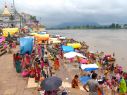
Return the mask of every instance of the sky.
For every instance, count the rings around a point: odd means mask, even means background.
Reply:
[[[19,12],[26,12],[30,14],[34,15],[38,17],[40,21],[46,25],[51,26],[67,22],[96,22],[100,24],[111,24],[112,22],[117,23],[127,23],[127,11],[126,13],[127,7],[127,0],[15,0],[15,4],[16,8]],[[11,0],[5,0],[8,1],[13,1]]]

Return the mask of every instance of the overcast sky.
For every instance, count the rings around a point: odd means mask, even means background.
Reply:
[[[92,22],[97,22],[100,24],[109,24],[113,22],[118,23],[127,23],[127,0],[15,0],[15,4],[18,11],[22,12],[26,12],[36,16],[41,17],[42,22],[47,25],[54,25],[59,24],[65,22],[79,22],[83,21],[83,22],[87,21]]]

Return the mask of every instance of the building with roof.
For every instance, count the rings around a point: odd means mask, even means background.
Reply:
[[[13,7],[14,6],[11,6],[10,10],[6,4],[5,5],[3,10],[4,11],[0,13],[0,26],[3,27],[20,27],[21,25],[21,20],[20,17],[21,19],[20,14],[17,13]]]

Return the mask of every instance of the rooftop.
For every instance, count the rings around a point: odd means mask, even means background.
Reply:
[[[3,16],[11,16],[11,14],[8,9],[6,4],[3,12],[2,15]]]

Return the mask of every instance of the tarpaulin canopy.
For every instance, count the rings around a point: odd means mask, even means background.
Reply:
[[[6,37],[7,37],[9,32],[10,35],[13,35],[18,32],[19,32],[19,29],[17,28],[6,28],[2,29],[3,31],[3,36]]]
[[[65,52],[64,57],[69,58],[73,58],[77,56],[79,57],[86,58],[86,57],[79,53],[73,51],[71,52],[66,53]]]
[[[20,53],[23,54],[27,53],[27,52],[31,54],[33,49],[34,42],[34,38],[32,37],[22,37],[24,38],[20,38]]]
[[[76,49],[77,48],[81,48],[81,44],[79,43],[67,43],[67,46],[71,46]]]
[[[98,68],[97,64],[81,64],[81,69],[85,71],[90,71],[97,70],[99,67]]]
[[[69,52],[74,51],[74,48],[70,46],[64,46],[63,44],[62,48],[63,52]]]
[[[34,37],[36,38],[37,42],[37,43],[41,44],[43,42],[41,41],[45,41],[49,40],[49,34],[42,34],[44,35],[40,34],[35,34]]]
[[[43,35],[39,34],[35,34],[35,38],[37,38],[37,39],[42,41],[43,40],[48,40],[49,38],[49,34],[45,34]]]

